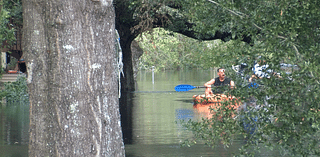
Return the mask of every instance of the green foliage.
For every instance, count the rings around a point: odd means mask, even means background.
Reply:
[[[0,40],[1,48],[3,45],[1,44],[5,41],[9,44],[10,44],[16,40],[15,37],[14,33],[16,29],[14,28],[18,25],[22,25],[22,5],[20,1],[21,0],[4,0],[0,1],[0,8],[1,6],[0,13]],[[11,22],[15,22],[14,23],[10,23],[10,21],[11,19]]]
[[[259,81],[260,87],[256,89],[248,89],[244,81],[234,74],[230,73],[228,74],[236,81],[237,89],[230,91],[231,94],[241,99],[243,103],[248,103],[249,99],[254,99],[259,106],[260,104],[260,109],[246,108],[246,112],[239,112],[238,116],[235,120],[226,121],[216,120],[217,114],[211,119],[198,122],[189,122],[186,126],[195,133],[195,137],[205,140],[208,143],[214,143],[221,140],[226,145],[232,144],[232,140],[241,136],[248,141],[241,149],[241,154],[245,155],[254,154],[261,147],[267,147],[273,150],[280,148],[281,155],[294,156],[320,156],[320,107],[318,102],[320,89],[319,75],[320,49],[319,45],[320,35],[319,26],[320,20],[320,13],[319,2],[315,0],[307,1],[286,0],[276,1],[254,0],[224,1],[225,0],[213,1],[208,1],[190,1],[193,5],[188,5],[189,16],[199,23],[203,22],[203,25],[198,25],[199,30],[229,30],[239,36],[244,36],[250,34],[252,41],[251,45],[242,43],[239,39],[231,43],[228,48],[228,53],[223,56],[224,61],[220,63],[220,66],[228,67],[245,61],[249,66],[248,70],[243,75],[250,75],[254,60],[259,56],[275,71],[281,73],[281,78],[273,76],[269,79],[264,78]],[[244,122],[248,122],[256,126],[253,134],[247,133],[244,127]],[[280,67],[281,63],[297,65],[298,69]],[[221,21],[220,25],[213,21]],[[259,119],[256,121],[252,120],[255,118]]]
[[[11,56],[10,57],[10,63],[7,64],[7,69],[10,70],[14,70],[16,67],[18,63],[18,61],[15,57]]]
[[[186,52],[188,45],[184,44],[185,39],[181,35],[175,34],[168,34],[171,33],[162,29],[154,29],[152,34],[144,33],[138,38],[140,45],[144,51],[143,55],[140,59],[140,68],[150,69],[153,65],[157,69],[171,69],[169,68],[176,69],[181,67],[179,66],[185,66],[194,67],[191,59],[193,55],[191,50]],[[189,40],[188,43],[198,43],[194,39],[193,41]]]
[[[19,76],[15,82],[5,83],[4,84],[4,88],[5,90],[1,92],[1,99],[4,98],[6,99],[7,103],[7,105],[19,103],[24,104],[28,104],[29,100],[29,98],[27,90],[26,78],[22,76]]]
[[[233,46],[232,41],[225,43],[219,40],[211,41],[200,41],[186,37],[180,34],[167,31],[163,29],[153,29],[152,33],[144,33],[139,37],[137,39],[141,47],[144,51],[144,53],[140,59],[140,68],[149,69],[154,65],[157,70],[172,69],[195,68],[199,67],[206,69],[217,66],[225,61],[219,58],[224,58],[225,55],[229,54],[230,46]]]

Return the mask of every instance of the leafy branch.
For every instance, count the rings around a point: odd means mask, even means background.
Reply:
[[[228,11],[232,14],[238,16],[242,19],[245,18],[249,18],[250,16],[243,13],[239,12],[238,13],[226,7],[225,7],[218,3],[212,0],[207,0],[210,2],[219,6],[220,6]],[[302,54],[299,53],[299,51],[295,45],[292,45],[294,49],[295,50],[297,55],[301,57],[301,60],[304,60],[304,57],[300,55]],[[254,25],[257,29],[261,30],[265,30],[263,28],[259,26],[255,23],[253,21],[253,27]],[[277,38],[278,38],[282,39],[287,40],[287,37],[282,36],[278,35],[277,34]]]

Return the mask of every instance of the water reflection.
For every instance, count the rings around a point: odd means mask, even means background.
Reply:
[[[120,107],[121,119],[121,124],[122,128],[123,136],[124,143],[128,144],[132,144],[132,124],[133,124],[132,117],[132,109],[134,106],[133,102],[134,96],[134,94],[132,93],[122,93],[122,99],[120,99],[119,103]]]
[[[28,106],[26,105],[9,104],[8,106],[2,106],[1,110],[0,111],[1,115],[1,119],[0,124],[3,127],[1,128],[2,136],[1,145],[3,145],[22,144],[23,145],[28,143],[28,138],[29,118],[28,114],[29,114]]]
[[[213,115],[211,109],[210,110],[211,106],[209,105],[195,104],[197,105],[194,105],[195,112],[197,113],[198,117],[202,117],[210,119],[212,116]]]
[[[1,156],[12,157],[18,156],[20,157],[27,156],[28,152],[28,145],[29,116],[29,107],[28,103],[22,103],[18,101],[13,103],[8,101],[6,105],[1,105],[0,112],[0,138],[1,136],[0,144],[0,148]]]

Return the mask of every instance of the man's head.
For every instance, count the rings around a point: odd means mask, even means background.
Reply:
[[[218,75],[220,79],[224,79],[225,77],[225,69],[224,68],[220,68],[217,70],[218,74]]]

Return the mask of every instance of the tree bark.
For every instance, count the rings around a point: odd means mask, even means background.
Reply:
[[[30,127],[29,156],[125,156],[120,123],[117,76],[117,63],[115,51],[115,15],[111,0],[80,0],[76,1],[64,0],[55,1],[43,0],[23,0],[23,48],[28,70],[28,83],[30,102]]]

